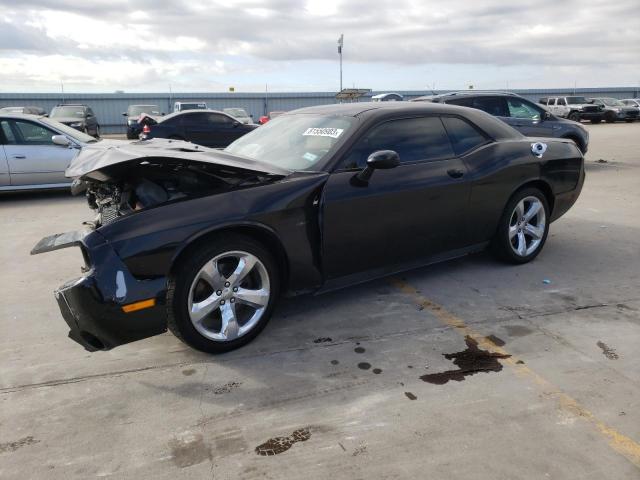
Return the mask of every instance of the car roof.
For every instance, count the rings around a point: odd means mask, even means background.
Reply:
[[[483,111],[476,109],[440,103],[424,102],[362,102],[326,105],[304,108],[285,113],[284,115],[309,114],[361,117],[382,119],[407,114],[448,114],[460,116],[466,118],[480,127],[493,138],[498,139],[520,138],[523,136],[519,132],[500,120]]]
[[[472,90],[468,91],[458,91],[439,94],[428,95],[419,97],[410,100],[408,101],[414,102],[440,100],[438,99],[448,98],[468,96],[494,96],[498,95],[511,96],[519,97],[520,96],[512,92],[498,91],[479,91]]]
[[[47,118],[43,115],[29,114],[13,112],[0,112],[0,116],[3,118],[22,119],[32,120],[36,119]]]
[[[215,110],[209,109],[190,109],[186,110],[183,110],[176,112],[171,113],[161,118],[158,123],[162,122],[175,117],[190,113],[214,113],[223,115],[228,116],[228,114],[222,111]]]

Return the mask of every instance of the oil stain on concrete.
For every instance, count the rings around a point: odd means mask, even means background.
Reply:
[[[315,344],[322,343],[326,343],[334,341],[329,337],[321,337],[314,340],[313,339],[313,343],[317,343]]]
[[[186,369],[182,371],[182,374],[186,376],[190,376],[197,372],[196,371],[196,370],[192,368],[188,369]]]
[[[183,468],[198,464],[212,459],[211,447],[205,443],[201,434],[188,431],[180,434],[169,441],[169,446],[173,461],[178,467]]]
[[[468,376],[483,372],[498,372],[502,370],[504,366],[497,360],[502,359],[509,358],[511,355],[497,353],[479,349],[476,341],[469,336],[465,336],[465,342],[468,348],[464,351],[448,354],[443,354],[445,358],[451,361],[460,368],[456,370],[450,370],[443,372],[423,375],[419,378],[426,382],[439,385],[443,385],[450,381],[462,381]]]
[[[411,392],[404,392],[405,396],[410,400],[416,400],[417,398],[417,396]]]
[[[356,347],[354,350],[355,353],[361,354],[365,352],[366,350],[365,348],[361,347]]]
[[[214,395],[220,395],[228,393],[240,387],[241,383],[241,382],[230,382],[223,385],[216,387],[214,387],[212,391]]]
[[[597,346],[601,349],[603,353],[608,359],[612,360],[616,360],[620,357],[619,356],[614,349],[610,347],[601,341],[597,341]]]
[[[39,441],[32,436],[27,436],[15,441],[3,443],[0,443],[0,453],[11,452],[15,451],[22,447],[39,443]]]
[[[280,454],[290,449],[295,443],[302,442],[309,440],[311,436],[310,428],[302,428],[294,431],[291,435],[284,437],[275,437],[256,447],[255,450],[256,454],[263,456],[272,456]]]

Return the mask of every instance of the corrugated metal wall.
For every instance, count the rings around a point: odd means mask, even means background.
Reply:
[[[334,92],[314,92],[306,93],[294,92],[287,93],[183,93],[168,94],[159,93],[137,94],[120,93],[106,94],[64,94],[58,94],[0,93],[0,107],[9,106],[39,106],[49,111],[58,103],[83,103],[91,106],[98,118],[103,133],[122,133],[125,129],[125,123],[122,114],[130,104],[157,104],[164,113],[170,113],[173,109],[173,101],[205,101],[210,108],[219,110],[229,107],[241,107],[245,109],[257,119],[270,111],[287,111],[309,106],[336,103]],[[562,95],[582,95],[590,97],[605,96],[617,98],[638,98],[640,94],[640,87],[621,87],[617,88],[543,89],[510,90],[536,102],[541,96]],[[427,91],[396,91],[409,99],[434,93],[444,93],[451,90],[439,90],[435,92]],[[360,101],[368,101],[371,95],[385,92],[372,92]]]

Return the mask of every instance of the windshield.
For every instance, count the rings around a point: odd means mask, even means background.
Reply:
[[[601,98],[603,99],[599,99],[606,105],[609,106],[613,106],[617,107],[624,106],[624,104],[620,101],[616,99],[612,98]]]
[[[45,118],[41,118],[40,120],[42,123],[54,128],[67,136],[72,138],[79,142],[84,143],[94,143],[100,141],[91,136],[81,132],[73,128],[59,122]]]
[[[346,138],[355,121],[353,117],[298,114],[296,115],[285,115],[271,121],[236,140],[224,150],[229,153],[256,160],[291,170],[321,170],[323,165],[337,144]]]
[[[235,117],[248,117],[248,115],[244,109],[240,108],[226,108],[225,107],[224,112],[229,114]]]
[[[158,105],[130,105],[128,108],[127,113],[129,117],[134,117],[138,116],[142,113],[153,115],[160,115],[160,111]]]
[[[69,117],[83,118],[85,114],[83,106],[60,106],[54,108],[51,112],[50,117],[54,118]]]
[[[582,104],[586,104],[593,103],[584,97],[567,97],[566,96],[567,104],[571,105]]]

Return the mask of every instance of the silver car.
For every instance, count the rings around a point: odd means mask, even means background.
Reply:
[[[68,188],[71,182],[64,174],[67,167],[83,145],[100,141],[71,127],[42,116],[13,113],[0,113],[0,192],[35,189]]]

